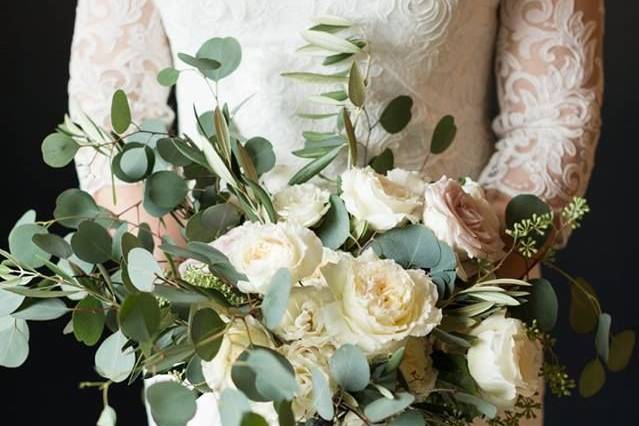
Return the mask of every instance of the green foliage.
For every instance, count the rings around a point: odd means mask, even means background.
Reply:
[[[240,426],[244,415],[251,412],[250,404],[247,398],[241,392],[231,388],[226,388],[221,394],[218,405],[222,426]]]
[[[364,413],[369,420],[374,423],[377,423],[402,412],[414,402],[415,398],[412,394],[404,392],[396,394],[394,399],[383,397],[379,398],[367,405],[364,409]]]
[[[244,146],[253,164],[254,164],[257,175],[260,176],[269,171],[274,167],[276,159],[272,144],[264,138],[260,137],[255,137],[248,140]]]
[[[33,321],[48,321],[57,319],[66,314],[69,311],[64,302],[59,299],[51,298],[46,299],[40,299],[30,300],[22,305],[20,309],[12,313],[11,316],[18,319]]]
[[[89,263],[94,264],[104,263],[111,258],[112,250],[112,238],[106,229],[94,222],[88,221],[84,221],[79,226],[77,231],[73,236],[71,240],[71,245],[75,254],[82,260]]]
[[[416,411],[407,411],[394,418],[389,422],[389,426],[427,426],[423,416]]]
[[[123,333],[129,338],[141,343],[147,343],[151,341],[159,330],[161,318],[161,312],[156,298],[149,294],[145,293],[133,294],[126,297],[118,313],[118,322]]]
[[[214,61],[220,64],[220,66],[212,69],[207,69],[201,70],[206,77],[214,81],[218,81],[234,72],[240,64],[242,57],[242,53],[240,43],[233,37],[219,38],[215,37],[205,42],[200,48],[197,53],[197,58]]]
[[[14,368],[18,367],[24,363],[28,356],[29,350],[29,329],[25,320],[4,316],[0,318],[0,366],[10,368]]]
[[[33,240],[34,236],[47,234],[47,231],[41,226],[34,223],[25,223],[17,226],[12,229],[9,235],[9,249],[12,255],[23,265],[27,267],[37,268],[43,266],[45,261],[49,260],[50,256],[48,253],[35,244]]]
[[[597,330],[595,338],[595,346],[597,350],[597,353],[602,360],[607,363],[608,361],[610,346],[610,329],[612,320],[610,315],[606,313],[599,314],[597,325]]]
[[[247,397],[256,402],[277,401],[291,400],[298,391],[298,387],[293,368],[287,360],[280,354],[269,348],[255,346],[242,353],[232,368],[231,375],[233,382]]]
[[[329,362],[331,374],[336,383],[345,390],[351,392],[358,392],[365,389],[370,381],[370,368],[367,359],[360,349],[355,346],[347,343],[336,350]]]
[[[332,394],[327,381],[322,372],[316,367],[311,370],[312,374],[313,392],[313,404],[319,416],[328,421],[332,420],[335,414],[332,398]]]
[[[43,142],[41,148],[44,162],[51,167],[57,168],[61,168],[66,166],[74,159],[75,155],[80,147],[70,136],[62,133],[55,133],[46,137]]]
[[[144,195],[144,208],[152,215],[156,217],[162,217],[180,205],[185,198],[188,192],[188,187],[185,181],[174,172],[170,171],[159,171],[154,173],[146,179]]]
[[[289,270],[282,268],[276,272],[266,293],[261,306],[261,310],[264,318],[265,324],[271,330],[275,329],[281,321],[286,311],[292,286],[292,278]]]
[[[122,332],[119,330],[104,340],[96,352],[95,357],[95,361],[96,371],[103,377],[116,383],[124,381],[132,371],[135,364],[135,353],[131,347],[124,348],[128,341]]]
[[[197,406],[195,395],[192,391],[180,384],[172,381],[155,383],[147,388],[146,393],[146,398],[149,404],[153,419],[158,426],[184,426],[191,419],[195,416]]]
[[[559,307],[556,293],[551,283],[545,279],[541,278],[530,281],[531,286],[528,301],[517,308],[516,312],[525,320],[529,322],[536,320],[537,324],[542,331],[551,331],[555,325],[557,320]]]
[[[626,330],[612,336],[609,355],[607,361],[607,366],[611,371],[616,372],[623,370],[628,364],[631,358],[635,346],[636,338],[636,333],[632,330]]]
[[[89,295],[80,301],[74,308],[72,316],[73,332],[77,340],[84,343],[88,346],[93,346],[98,342],[102,334],[104,328],[106,317],[102,303],[94,297]]]
[[[369,164],[377,173],[384,175],[394,167],[394,156],[392,151],[387,147],[382,153],[372,159]]]
[[[172,67],[168,67],[162,70],[161,70],[157,77],[157,82],[163,86],[169,87],[176,84],[178,80],[180,72],[176,69]]]
[[[411,110],[413,105],[413,100],[408,96],[403,95],[395,98],[386,106],[382,113],[379,121],[382,126],[388,133],[395,134],[401,132],[408,124],[412,118],[412,114]]]
[[[341,151],[344,146],[339,146],[329,151],[325,154],[309,163],[297,172],[289,181],[289,185],[294,185],[304,183],[308,181],[327,167],[337,156]]]
[[[128,252],[126,270],[131,283],[139,290],[143,292],[153,292],[156,279],[163,277],[163,271],[151,253],[143,248],[134,248]]]
[[[431,268],[437,265],[441,258],[441,250],[439,242],[432,231],[422,225],[409,225],[402,228],[394,229],[387,232],[375,238],[372,246],[376,254],[383,257],[391,259],[406,268]]]
[[[585,398],[591,397],[598,393],[604,385],[606,378],[606,374],[601,362],[598,358],[587,363],[581,373],[579,380],[579,393]]]
[[[365,100],[365,91],[366,89],[364,79],[358,66],[355,60],[352,64],[349,75],[348,88],[348,94],[349,98],[354,105],[358,107],[363,107]]]
[[[319,227],[315,231],[316,235],[320,238],[324,246],[330,249],[335,250],[342,246],[349,237],[350,229],[350,223],[349,216],[343,201],[338,195],[331,195],[330,200],[330,207]]]
[[[436,154],[442,154],[450,145],[456,136],[457,128],[455,124],[454,117],[450,115],[446,115],[440,119],[433,132],[430,148],[431,153]]]
[[[140,181],[146,178],[152,173],[155,165],[155,154],[151,148],[140,143],[130,142],[125,145],[122,151],[115,156],[112,162],[112,171],[117,178],[125,182],[132,183]]]
[[[80,224],[86,220],[96,219],[101,213],[101,211],[91,196],[87,193],[78,189],[69,189],[60,194],[56,200],[56,206],[54,212],[54,218],[62,225],[69,228],[78,228]]]
[[[60,236],[53,234],[34,234],[32,238],[34,244],[46,252],[61,259],[66,259],[73,255],[72,249],[69,243]]]
[[[189,327],[189,333],[197,354],[200,358],[206,361],[211,361],[217,354],[221,345],[226,324],[214,310],[209,308],[205,308],[196,311],[191,317]]]
[[[123,90],[117,90],[113,95],[111,107],[111,123],[114,131],[119,134],[123,134],[128,129],[131,124],[131,113],[128,98],[126,94]]]
[[[241,219],[240,212],[232,205],[228,203],[223,203],[212,206],[203,211],[199,212],[190,218],[186,228],[186,236],[191,241],[210,242],[222,235],[231,228],[238,225]]]
[[[569,313],[569,317],[571,326],[575,332],[582,334],[588,333],[594,330],[597,324],[599,313],[599,305],[595,291],[590,284],[581,278],[577,278],[571,285],[571,299]]]

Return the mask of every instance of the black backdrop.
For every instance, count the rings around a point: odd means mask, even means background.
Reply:
[[[593,211],[586,219],[582,230],[576,232],[567,251],[559,255],[565,269],[583,274],[594,284],[606,309],[613,313],[613,329],[639,326],[635,302],[639,295],[636,264],[630,257],[636,255],[639,235],[633,221],[636,216],[637,147],[636,133],[639,110],[639,59],[636,53],[639,40],[639,2],[607,1],[605,54],[606,90],[603,117],[604,126],[595,169],[588,196]],[[40,142],[62,118],[66,111],[66,89],[69,48],[73,25],[75,2],[67,0],[3,1],[2,24],[0,37],[2,72],[9,74],[2,79],[0,145],[2,194],[1,198],[0,247],[7,248],[6,236],[17,218],[27,209],[35,208],[41,217],[50,217],[56,194],[77,184],[74,169],[52,170],[40,161]],[[65,320],[52,323],[31,323],[30,356],[26,363],[18,370],[0,369],[0,394],[2,398],[0,424],[42,425],[46,424],[93,425],[101,407],[100,396],[96,390],[78,390],[78,382],[99,379],[92,368],[94,350],[76,343],[73,337],[61,335]],[[632,366],[622,373],[610,374],[604,392],[587,401],[575,396],[566,399],[546,398],[546,425],[580,424],[593,425],[606,423],[610,425],[639,424],[639,415],[635,405],[639,382],[639,358],[635,354]],[[565,315],[560,318],[558,349],[574,377],[581,366],[594,355],[590,337],[571,335]],[[131,387],[116,386],[111,393],[111,402],[118,412],[121,425],[144,425],[144,415],[141,405],[141,386],[137,384]],[[562,312],[567,312],[566,284],[557,278],[555,282],[563,303]]]

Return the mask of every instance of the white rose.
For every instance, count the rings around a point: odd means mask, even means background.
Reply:
[[[294,283],[313,274],[322,260],[323,252],[322,243],[314,233],[300,225],[286,222],[275,224],[260,224],[248,222],[241,226],[234,228],[211,244],[226,255],[233,266],[240,272],[246,275],[249,281],[238,281],[238,288],[244,292],[265,294],[269,287],[273,277],[279,269],[284,268],[289,269]]]
[[[288,345],[281,346],[278,350],[291,364],[295,372],[295,376],[299,387],[299,391],[293,401],[292,406],[295,418],[299,421],[311,418],[316,412],[313,401],[313,387],[312,372],[315,367],[323,374],[332,392],[336,391],[336,385],[331,379],[329,365],[329,359],[334,353],[336,348],[327,338],[308,338],[296,341]]]
[[[202,361],[202,372],[208,386],[214,391],[221,392],[224,388],[228,387],[235,388],[231,378],[231,369],[233,364],[245,349],[247,349],[252,341],[255,345],[267,347],[273,347],[273,343],[268,333],[254,317],[246,316],[246,323],[240,319],[235,319],[225,333],[219,350],[215,357],[210,361]],[[250,341],[247,332],[247,324],[250,335]]]
[[[424,225],[430,228],[440,240],[444,241],[462,255],[472,258],[480,258],[495,261],[502,257],[504,244],[500,235],[500,225],[498,217],[486,199],[483,191],[477,183],[468,178],[463,186],[455,180],[443,177],[438,181],[426,186],[425,195],[423,221]]]
[[[385,176],[378,174],[369,166],[363,169],[355,168],[347,170],[341,176],[343,194],[341,196],[348,211],[356,218],[368,222],[374,230],[382,232],[389,230],[406,221],[418,222],[423,204],[423,182],[416,173],[397,169],[392,170]]]
[[[330,192],[315,185],[310,183],[304,183],[297,185],[289,186],[276,193],[273,198],[273,205],[278,215],[285,221],[294,222],[306,227],[310,227],[318,223],[330,208],[329,200],[330,196]]]
[[[305,287],[292,288],[285,315],[279,325],[274,331],[278,336],[284,340],[289,341],[312,337],[318,337],[325,334],[325,325],[321,314],[321,310],[325,304],[332,300],[332,294],[327,288]]]
[[[406,343],[404,355],[399,368],[402,375],[408,386],[409,391],[415,396],[418,402],[424,401],[430,394],[434,387],[438,375],[433,366],[433,362],[430,356],[432,352],[432,344],[425,338],[409,338]]]
[[[477,383],[486,399],[501,408],[513,407],[518,395],[530,397],[538,390],[539,382],[539,373],[542,363],[542,358],[540,349],[536,343],[528,338],[524,324],[519,320],[512,318],[505,318],[502,312],[487,318],[471,331],[471,335],[476,336],[477,340],[469,350],[467,355],[469,371]]]
[[[442,316],[441,310],[435,307],[438,296],[436,286],[422,270],[406,270],[392,260],[380,260],[369,250],[357,259],[345,253],[337,264],[330,263],[322,267],[322,272],[335,300],[324,307],[323,316],[327,331],[339,344],[350,343],[356,344],[370,356],[388,354],[406,338],[410,336],[420,337],[428,334],[440,323]]]

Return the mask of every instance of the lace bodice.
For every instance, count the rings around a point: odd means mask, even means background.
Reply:
[[[454,114],[459,130],[455,144],[444,155],[428,158],[427,173],[434,178],[442,174],[479,176],[484,185],[505,194],[535,193],[559,208],[573,195],[583,193],[590,175],[599,129],[599,114],[602,90],[601,47],[603,0],[371,0],[362,8],[362,1],[264,0],[192,0],[186,3],[169,0],[79,0],[69,86],[72,113],[80,109],[98,122],[108,126],[110,97],[115,88],[123,88],[133,100],[135,118],[173,119],[167,104],[168,91],[155,82],[156,71],[170,65],[179,51],[193,53],[203,41],[215,36],[234,36],[241,42],[244,51],[241,69],[220,84],[221,96],[234,106],[251,96],[235,118],[245,136],[263,135],[274,143],[280,162],[295,165],[298,160],[289,153],[302,143],[301,132],[308,127],[294,114],[307,108],[307,88],[282,79],[280,72],[313,68],[312,59],[293,54],[302,43],[299,33],[308,26],[310,17],[327,14],[343,16],[361,24],[374,52],[372,97],[373,111],[398,93],[410,95],[415,101],[412,124],[402,133],[372,146],[373,154],[391,146],[395,154],[397,166],[420,170],[425,158],[434,125],[443,114]],[[197,136],[192,110],[210,110],[210,92],[192,73],[183,73],[177,86],[178,113],[181,132]],[[111,183],[104,160],[87,151],[77,162],[82,186],[91,192]],[[494,79],[500,109],[492,127]],[[496,56],[496,80],[491,71]]]

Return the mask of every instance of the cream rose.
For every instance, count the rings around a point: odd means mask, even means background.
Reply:
[[[336,391],[336,385],[331,379],[329,372],[329,359],[334,354],[336,347],[326,338],[309,338],[296,341],[288,345],[284,345],[277,350],[291,363],[295,372],[295,376],[299,386],[299,392],[293,400],[292,405],[293,410],[296,420],[300,421],[311,418],[316,412],[313,401],[313,387],[312,372],[315,367],[323,374],[332,392]]]
[[[409,391],[415,396],[417,402],[422,402],[429,396],[434,387],[438,375],[433,366],[433,362],[430,356],[432,352],[432,344],[425,338],[417,338],[411,337],[406,342],[404,355],[399,368],[402,375],[408,386]]]
[[[410,336],[420,337],[428,334],[441,321],[442,315],[441,310],[435,307],[437,296],[436,286],[422,270],[405,270],[392,260],[382,260],[376,257],[370,249],[357,259],[344,253],[337,264],[330,263],[321,268],[334,300],[323,308],[323,318],[328,332],[339,344],[350,343],[356,344],[370,356],[387,355],[405,339]]]
[[[332,295],[329,289],[325,288],[307,287],[300,287],[292,289],[289,299],[287,309],[283,318],[279,325],[274,331],[282,340],[291,341],[306,338],[323,336],[326,332],[324,321],[321,314],[321,311],[324,305],[332,300]]]
[[[481,390],[484,398],[501,408],[513,407],[518,395],[530,397],[539,389],[539,374],[542,363],[542,358],[540,349],[536,343],[528,338],[524,324],[519,320],[512,318],[507,318],[501,313],[487,318],[471,331],[471,335],[475,336],[477,340],[469,350],[467,357],[470,374],[474,378]]]
[[[285,268],[290,271],[294,282],[307,277],[314,273],[322,260],[323,252],[322,243],[314,233],[298,224],[284,222],[276,224],[260,224],[248,222],[241,226],[234,228],[211,244],[226,255],[237,270],[247,276],[248,281],[238,281],[238,288],[244,292],[265,294],[275,273],[281,268]]]
[[[497,216],[486,199],[483,191],[477,183],[467,178],[463,186],[455,180],[443,177],[438,181],[426,186],[423,219],[424,225],[430,228],[438,238],[453,247],[458,253],[471,258],[479,258],[495,261],[502,257],[504,244],[500,236],[500,224]]]
[[[389,230],[406,221],[418,222],[423,204],[423,191],[424,183],[416,173],[398,169],[391,170],[387,176],[377,174],[370,166],[363,169],[353,168],[346,171],[341,175],[342,187],[342,198],[348,211],[356,218],[368,222],[373,229],[381,232]]]
[[[231,377],[231,367],[243,351],[247,349],[252,341],[255,345],[267,347],[273,347],[273,343],[269,334],[255,318],[248,316],[245,317],[246,323],[240,319],[234,320],[225,333],[217,355],[210,361],[202,361],[202,372],[208,386],[215,391],[221,391],[227,387],[234,387]],[[251,340],[249,341],[248,332],[250,333]]]
[[[294,222],[306,227],[310,227],[318,223],[330,208],[329,200],[330,196],[330,192],[315,185],[310,183],[304,183],[297,185],[289,186],[276,193],[273,198],[273,204],[278,216],[285,221]]]

